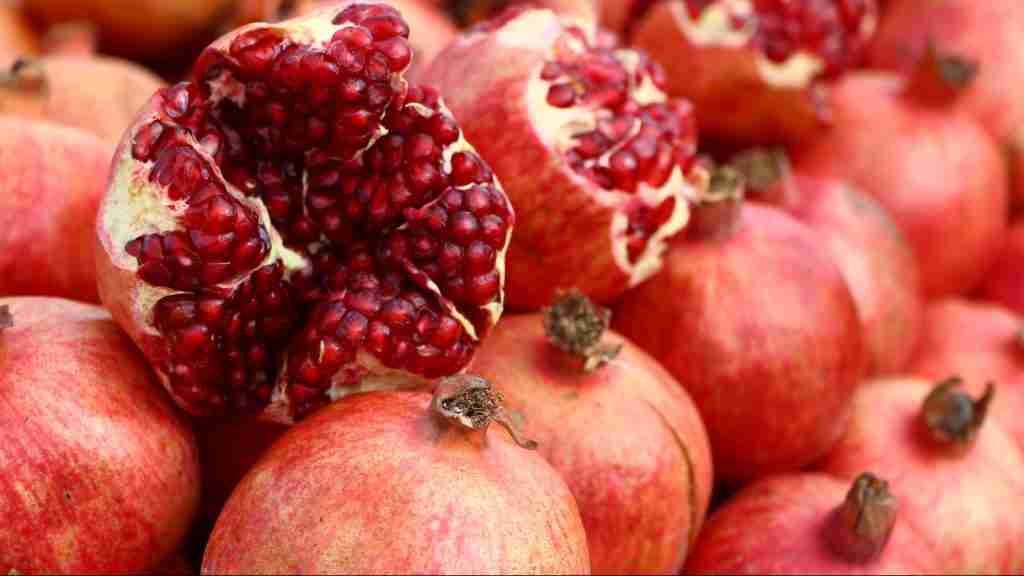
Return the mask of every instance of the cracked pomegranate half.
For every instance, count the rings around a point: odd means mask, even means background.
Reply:
[[[596,302],[608,302],[660,270],[666,241],[684,227],[689,217],[689,204],[706,187],[707,173],[696,161],[697,130],[691,105],[683,100],[669,100],[663,91],[664,76],[660,68],[641,53],[617,47],[610,35],[598,33],[593,22],[560,17],[554,11],[516,6],[462,34],[439,55],[422,78],[438,86],[467,135],[500,178],[517,210],[518,224],[509,252],[509,307],[533,311],[551,303],[559,290],[576,288]]]
[[[861,59],[878,21],[875,0],[671,0],[652,5],[632,27],[631,38],[634,45],[645,50],[667,70],[669,94],[693,100],[702,132],[717,138],[746,142],[791,142],[804,139],[830,122],[829,84]]]
[[[408,85],[402,75],[411,61],[407,24],[392,6],[366,3],[322,10],[283,23],[247,25],[217,40],[200,55],[188,81],[157,92],[127,133],[115,157],[113,175],[97,221],[99,284],[102,299],[141,347],[176,400],[192,414],[252,410],[282,421],[291,421],[326,402],[357,390],[411,386],[461,371],[502,310],[505,254],[514,218],[511,205],[486,164],[472,150],[434,89]]]

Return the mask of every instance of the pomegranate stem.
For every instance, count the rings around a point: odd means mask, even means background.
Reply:
[[[731,236],[739,222],[744,198],[745,180],[741,172],[728,164],[713,169],[707,192],[693,208],[691,221],[687,229],[689,239],[699,241],[722,239]]]
[[[553,305],[544,309],[543,320],[546,335],[549,342],[560,350],[584,359],[583,368],[585,372],[593,372],[615,358],[622,348],[622,344],[602,344],[602,339],[610,323],[611,311],[605,308],[594,305],[588,298],[577,290],[573,290],[560,294]]]
[[[502,405],[503,399],[500,393],[485,379],[474,375],[460,374],[443,379],[439,382],[432,401],[432,411],[448,422],[453,423],[470,430],[480,430],[485,432],[492,422],[496,422],[507,430],[518,446],[528,449],[537,449],[537,443],[531,439],[525,438]]]
[[[959,95],[972,84],[977,75],[979,67],[976,62],[956,54],[941,52],[935,45],[930,43],[908,79],[906,93],[911,97],[926,104],[941,106],[949,104],[956,100]]]
[[[921,416],[926,429],[933,440],[944,445],[966,446],[972,441],[983,423],[995,391],[994,384],[990,382],[986,384],[985,392],[976,400],[958,389],[964,382],[961,378],[955,376],[938,383],[925,399],[922,405]]]
[[[889,490],[888,483],[870,473],[865,472],[855,479],[843,502],[833,510],[826,526],[826,538],[833,551],[849,562],[866,563],[877,557],[883,550],[890,536],[895,523],[898,508],[896,499]]]

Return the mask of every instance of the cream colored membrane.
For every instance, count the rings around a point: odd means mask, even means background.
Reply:
[[[750,0],[721,0],[704,8],[697,19],[693,19],[683,2],[675,2],[668,4],[672,14],[691,43],[699,46],[710,45],[737,48],[744,47],[756,32],[756,18],[747,18],[745,26],[737,29],[733,25],[732,19],[734,15],[749,16],[754,12]],[[756,64],[759,75],[767,84],[784,88],[800,89],[809,85],[825,68],[825,63],[820,57],[808,52],[798,51],[779,64],[763,57],[757,59]]]
[[[676,165],[665,184],[657,188],[641,183],[633,194],[620,190],[596,189],[594,195],[594,201],[613,210],[613,214],[609,232],[614,260],[619,268],[628,274],[630,287],[636,285],[650,277],[660,268],[668,239],[682,229],[689,220],[689,202],[696,201],[708,178],[696,170],[689,180],[680,167]],[[560,151],[571,149],[575,145],[574,136],[595,130],[599,119],[611,116],[611,111],[589,109],[581,107],[559,108],[548,105],[546,99],[548,87],[558,79],[550,82],[540,79],[540,65],[526,85],[528,114],[541,139],[548,145]],[[650,236],[644,251],[635,262],[630,262],[626,237],[629,222],[627,208],[634,204],[656,207],[669,197],[679,197],[668,220]],[[640,104],[647,104],[666,101],[666,96],[646,75],[640,84],[630,86],[630,96]],[[638,53],[627,49],[616,50],[616,56],[631,73],[635,71],[640,62]],[[611,156],[625,144],[627,137],[598,157],[596,163],[601,166],[609,166]],[[593,38],[593,25],[579,24]],[[633,127],[634,133],[641,127],[638,122]]]

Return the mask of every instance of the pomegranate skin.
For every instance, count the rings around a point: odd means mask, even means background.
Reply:
[[[1015,201],[1024,205],[1024,92],[1018,88],[1024,66],[1024,40],[1019,32],[1024,28],[1024,5],[1015,0],[992,0],[984,2],[969,0],[940,0],[923,3],[913,0],[893,0],[887,7],[869,53],[870,62],[874,67],[908,72],[930,41],[939,44],[943,49],[955,51],[980,63],[978,76],[974,84],[964,95],[961,106],[975,116],[1005,146],[1017,179],[1014,187]]]
[[[0,494],[0,515],[5,529],[0,532],[0,570],[27,573],[136,573],[151,569],[178,547],[196,510],[199,497],[198,457],[192,433],[128,339],[102,308],[61,299],[20,297],[0,299],[13,316],[13,326],[0,331],[0,398],[6,406],[0,418],[0,471],[5,479]]]
[[[829,514],[842,501],[849,486],[848,482],[818,473],[775,475],[758,480],[748,485],[730,499],[709,518],[686,565],[685,574],[916,574],[939,572],[939,568],[923,549],[915,531],[903,511],[899,511],[888,542],[880,555],[868,563],[857,563],[846,561],[831,550],[822,537]]]
[[[1024,272],[1024,219],[1019,219],[1016,223],[1012,224],[994,264],[987,274],[981,288],[980,294],[985,299],[1005,306],[1019,314],[1024,315]]]
[[[1024,329],[1024,318],[999,306],[987,303],[952,298],[934,301],[926,307],[920,339],[908,366],[907,372],[918,376],[936,380],[955,374],[965,379],[965,387],[975,396],[981,394],[985,383],[991,381],[996,383],[998,397],[991,407],[991,412],[998,416],[1020,445],[1024,447],[1024,420],[1020,416],[1024,411],[1024,340],[1021,336]]]
[[[170,2],[163,0],[144,0],[140,2],[124,0],[23,0],[24,9],[29,16],[44,26],[75,20],[89,20],[97,26],[102,46],[105,51],[132,58],[161,58],[209,33],[230,8],[232,0],[189,0]]]
[[[5,2],[0,5],[0,67],[7,67],[19,57],[35,55],[39,52],[39,39],[29,22],[17,7],[11,3]]]
[[[42,118],[59,124],[77,127],[94,134],[115,145],[133,121],[138,111],[153,94],[165,85],[161,79],[146,69],[128,61],[104,57],[61,56],[57,55],[24,62],[12,70],[10,76],[0,81],[0,114]]]
[[[5,188],[0,198],[0,280],[0,295],[51,295],[91,302],[98,301],[90,224],[95,218],[106,183],[112,147],[92,135],[77,129],[29,119],[0,117],[0,130],[6,136],[0,140],[0,176]]]
[[[847,401],[864,371],[864,353],[856,307],[846,283],[814,232],[774,207],[744,205],[731,235],[715,240],[677,242],[670,248],[664,272],[624,296],[616,310],[612,326],[663,363],[694,399],[707,427],[711,441],[716,477],[730,482],[801,468],[826,453],[845,430]]]
[[[692,401],[671,375],[647,354],[614,332],[606,332],[601,344],[610,347],[623,346],[612,360],[591,372],[583,372],[581,362],[546,341],[541,315],[508,316],[501,321],[475,358],[472,370],[490,380],[505,398],[506,406],[525,415],[524,426],[539,444],[539,451],[567,482],[576,499],[588,537],[592,569],[595,574],[678,573],[707,513],[712,483],[711,455],[706,432]]]
[[[561,17],[551,10],[512,7],[494,19],[467,30],[438,55],[422,81],[438,86],[471,142],[498,175],[516,210],[517,223],[508,254],[507,304],[511,310],[535,311],[551,303],[560,290],[576,288],[597,303],[607,303],[660,270],[667,240],[680,231],[689,220],[688,206],[706,186],[706,171],[691,167],[696,149],[696,127],[689,102],[668,99],[660,89],[661,71],[640,53],[623,50],[600,61],[592,55],[600,49],[608,52],[592,21]],[[584,95],[565,108],[550,103],[553,88],[574,86],[557,74],[545,81],[546,69],[562,74],[578,62],[582,69],[608,73],[610,59],[642,71],[643,81],[627,78],[612,87],[598,84],[604,92],[617,92],[627,85],[629,94],[616,102],[665,104],[659,116],[671,117],[678,134],[670,140],[644,138],[651,153],[666,159],[664,179],[649,186],[639,176],[641,168],[656,172],[656,157],[642,164],[634,153],[633,191],[611,184],[605,187],[570,161],[585,137],[597,135],[598,105],[584,102]],[[630,152],[640,136],[617,139],[625,152]],[[636,214],[658,214],[653,223],[633,220]],[[606,110],[612,119],[623,117],[611,104]],[[642,246],[634,255],[630,243],[635,237]],[[660,124],[644,121],[644,128]],[[602,148],[602,157],[613,153]]]
[[[203,561],[202,573],[589,573],[586,539],[573,496],[554,470],[537,454],[516,445],[495,429],[485,435],[447,428],[430,413],[431,394],[419,392],[375,392],[353,396],[324,408],[283,435],[244,478],[228,502],[209,541]]]
[[[971,117],[948,106],[921,105],[909,97],[907,84],[900,78],[887,73],[859,72],[846,75],[833,89],[834,128],[795,152],[795,170],[808,175],[846,180],[878,200],[888,210],[904,232],[919,261],[923,291],[928,298],[965,293],[977,287],[993,259],[1006,228],[1008,196],[1003,156],[994,140]],[[949,241],[956,243],[956,250],[949,249]],[[902,136],[897,139],[888,137],[896,132]]]
[[[900,503],[902,519],[913,527],[922,547],[932,555],[943,573],[1017,573],[1024,567],[1024,553],[1019,544],[1024,536],[1024,517],[1008,511],[1008,503],[1017,502],[1024,488],[1024,458],[999,420],[990,413],[970,446],[941,446],[925,435],[920,420],[922,404],[934,385],[930,381],[904,377],[872,381],[861,386],[855,395],[849,429],[834,451],[821,464],[821,471],[843,478],[851,478],[866,468],[893,480],[893,493]],[[997,390],[993,403],[1002,402]]]
[[[842,182],[793,175],[791,179],[778,185],[792,191],[788,198],[771,203],[785,210],[817,233],[820,241],[826,247],[847,281],[857,306],[868,358],[867,375],[899,373],[905,366],[916,343],[920,328],[923,305],[918,264],[904,235],[888,213],[874,200]]]

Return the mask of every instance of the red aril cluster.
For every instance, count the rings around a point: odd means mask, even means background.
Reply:
[[[472,151],[433,88],[407,85],[401,74],[411,62],[407,25],[395,9],[381,4],[350,4],[276,24],[254,24],[215,41],[199,58],[188,81],[158,92],[128,132],[115,159],[112,180],[98,220],[100,291],[105,303],[143,349],[177,400],[192,413],[263,409],[273,399],[272,414],[286,421],[361,387],[395,387],[455,373],[466,366],[476,345],[501,314],[504,254],[513,221],[512,208],[487,165]]]

